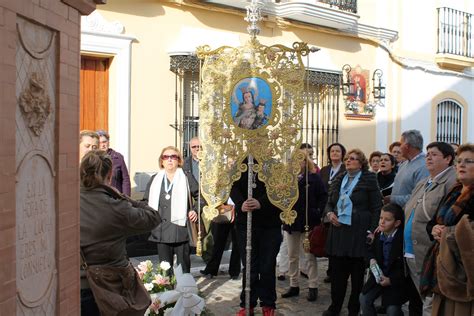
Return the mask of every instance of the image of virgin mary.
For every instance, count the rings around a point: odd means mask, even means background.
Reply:
[[[233,119],[237,126],[241,128],[248,129],[256,129],[254,124],[257,116],[257,109],[255,105],[254,96],[253,92],[249,89],[245,88],[241,88],[242,96],[243,101],[239,103],[239,107]]]

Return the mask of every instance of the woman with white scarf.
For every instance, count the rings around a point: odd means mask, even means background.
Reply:
[[[158,254],[160,262],[167,261],[172,265],[175,253],[177,257],[177,264],[181,265],[184,273],[190,273],[190,249],[187,224],[188,219],[193,222],[197,221],[197,214],[188,203],[189,199],[187,194],[198,195],[198,188],[190,188],[188,179],[182,169],[183,159],[180,152],[176,147],[168,146],[163,149],[159,159],[160,171],[150,179],[144,196],[144,200],[148,201],[148,205],[157,210],[162,218],[162,223],[152,230],[149,240],[157,243]]]

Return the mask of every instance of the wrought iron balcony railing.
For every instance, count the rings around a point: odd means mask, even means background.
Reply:
[[[474,58],[474,30],[473,19],[474,15],[449,8],[443,7],[438,9],[438,53],[443,54],[451,54],[470,58]]]
[[[341,10],[346,11],[352,12],[353,13],[357,13],[357,0],[319,0],[319,2],[325,3],[330,5],[331,7],[334,6]]]

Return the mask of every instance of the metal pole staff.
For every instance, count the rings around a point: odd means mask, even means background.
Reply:
[[[247,213],[247,224],[246,255],[246,266],[245,264],[246,273],[245,278],[246,282],[245,291],[245,299],[246,315],[250,315],[250,307],[251,275],[251,262],[252,240],[252,210]],[[248,199],[253,198],[253,189],[255,185],[254,180],[254,174],[253,167],[254,163],[252,154],[249,154],[248,161]]]

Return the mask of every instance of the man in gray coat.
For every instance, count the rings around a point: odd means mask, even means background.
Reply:
[[[405,211],[404,250],[404,255],[407,263],[409,275],[418,292],[419,290],[420,278],[424,257],[432,243],[429,238],[426,232],[426,225],[434,216],[442,199],[446,195],[456,182],[456,174],[453,164],[455,154],[453,148],[448,143],[442,142],[434,142],[427,145],[426,164],[427,169],[429,172],[429,176],[418,183],[412,193],[411,197],[406,204]],[[431,298],[426,298],[423,303],[423,315],[431,315]]]

